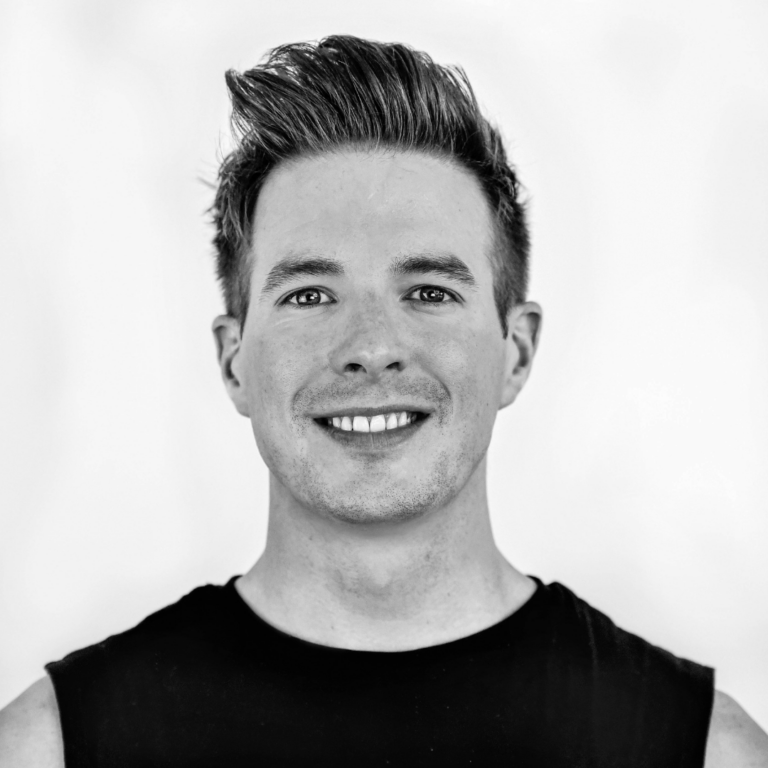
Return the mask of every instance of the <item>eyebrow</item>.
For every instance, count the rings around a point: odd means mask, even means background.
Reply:
[[[464,261],[450,253],[425,252],[400,256],[391,261],[389,272],[393,277],[429,273],[433,273],[462,284],[472,289],[477,289],[477,283],[471,271]],[[324,257],[299,255],[289,255],[278,262],[270,269],[260,294],[260,300],[281,288],[285,284],[299,277],[312,276],[343,276],[345,272],[343,263],[337,260]]]

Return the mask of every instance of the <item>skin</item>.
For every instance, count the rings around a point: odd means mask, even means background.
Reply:
[[[434,645],[478,632],[517,610],[533,594],[534,584],[505,561],[492,538],[485,487],[487,450],[497,412],[514,401],[528,377],[538,341],[542,309],[532,301],[513,308],[509,316],[510,335],[503,339],[492,296],[493,277],[487,254],[492,244],[490,215],[475,179],[451,163],[421,154],[347,151],[296,160],[273,171],[259,198],[254,225],[251,303],[243,332],[232,318],[218,316],[213,325],[223,380],[237,411],[251,420],[258,450],[270,470],[269,528],[265,552],[237,585],[240,594],[265,620],[295,636],[334,647],[391,651]],[[44,677],[0,713],[0,764],[11,766],[63,766],[58,710],[50,681]],[[340,408],[414,401],[434,411],[414,437],[393,448],[375,451],[336,444],[316,426],[309,414]],[[717,691],[707,747],[706,768],[768,767],[768,737],[732,698]],[[469,266],[478,284],[474,290],[432,274],[393,278],[386,267],[402,251],[451,251]],[[269,269],[286,253],[308,251],[344,262],[345,276],[301,277],[265,299],[259,297]],[[303,308],[279,302],[300,289],[322,289],[324,303]],[[415,287],[438,286],[459,295],[460,301],[436,307]]]

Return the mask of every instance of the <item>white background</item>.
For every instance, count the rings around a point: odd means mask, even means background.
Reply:
[[[126,2],[29,0],[5,3],[0,11],[0,342],[2,373],[0,380],[0,705],[43,674],[42,664],[124,629],[203,582],[219,583],[251,566],[264,544],[268,479],[246,420],[236,415],[220,381],[209,326],[221,310],[205,213],[221,152],[229,147],[224,69],[251,67],[271,46],[340,32],[402,42],[427,50],[440,63],[462,63],[488,113],[501,127],[530,196],[533,237],[532,291],[546,310],[542,342],[532,377],[517,404],[500,413],[490,452],[489,487],[493,521],[500,546],[516,566],[547,581],[560,580],[626,628],[682,656],[717,667],[717,683],[768,728],[768,354],[768,6],[760,0],[561,1],[383,2],[134,0]]]

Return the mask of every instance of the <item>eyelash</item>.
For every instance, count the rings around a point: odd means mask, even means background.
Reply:
[[[323,289],[312,287],[308,287],[293,292],[279,302],[280,306],[290,304],[300,309],[305,309],[313,307],[324,306],[335,302],[328,302],[321,304],[305,304],[303,305],[289,301],[294,297],[306,292],[314,291],[328,295],[328,293]],[[425,301],[417,302],[431,306],[441,306],[453,303],[457,303],[461,300],[454,292],[439,286],[427,284],[415,287],[408,292],[410,294],[423,289],[436,289],[450,297],[452,301],[446,302],[427,302]]]

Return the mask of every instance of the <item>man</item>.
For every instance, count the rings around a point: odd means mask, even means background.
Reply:
[[[674,656],[621,629],[562,585],[523,575],[504,559],[492,539],[486,494],[486,455],[497,411],[513,402],[528,378],[539,338],[542,308],[526,299],[528,238],[517,181],[496,131],[482,118],[465,76],[401,45],[385,45],[348,37],[330,37],[317,44],[278,47],[261,67],[227,76],[240,143],[223,163],[214,209],[218,269],[228,311],[212,324],[223,380],[237,411],[251,420],[258,450],[271,472],[267,548],[250,572],[223,585],[201,587],[128,631],[48,665],[48,674],[3,711],[0,739],[2,766],[226,765],[454,766],[767,766],[768,738],[731,698],[714,690],[712,669]]]

